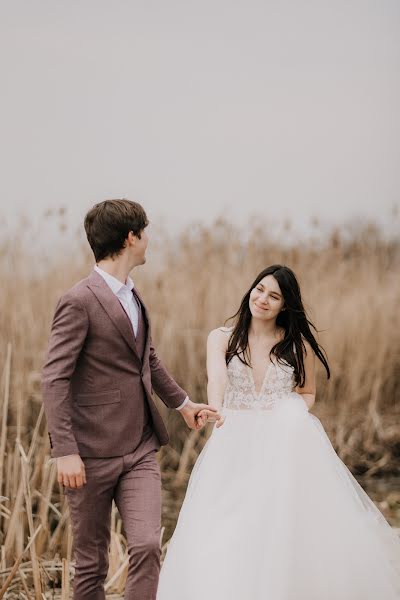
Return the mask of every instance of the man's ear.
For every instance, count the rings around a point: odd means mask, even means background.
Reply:
[[[128,234],[127,240],[130,246],[135,246],[138,240],[138,237],[132,232],[134,231],[129,231]]]

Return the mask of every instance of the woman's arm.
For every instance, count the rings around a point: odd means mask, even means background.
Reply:
[[[229,335],[221,329],[216,329],[210,332],[207,342],[207,373],[208,381],[207,388],[208,404],[216,407],[219,412],[222,408],[227,380],[227,369],[225,359],[225,355],[228,344]],[[221,426],[225,420],[222,415],[217,421],[217,428]],[[210,421],[214,421],[216,419],[211,415],[204,416]],[[206,412],[201,410],[200,416]]]
[[[304,356],[305,379],[305,383],[303,387],[296,386],[295,391],[300,394],[301,394],[309,410],[315,402],[316,389],[315,368],[315,355],[312,349],[310,344],[304,339],[303,340],[306,348],[306,352]]]
[[[227,380],[227,368],[225,358],[229,337],[225,332],[220,329],[216,329],[210,332],[207,342],[207,374],[208,380],[207,389],[208,403],[213,405],[220,409],[222,408]]]

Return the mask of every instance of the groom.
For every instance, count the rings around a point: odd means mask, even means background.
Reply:
[[[86,215],[84,224],[88,241],[95,256],[96,265],[88,277],[76,284],[61,297],[56,307],[43,374],[43,399],[47,419],[52,456],[57,458],[58,482],[63,485],[68,499],[73,532],[75,561],[74,600],[103,600],[105,596],[103,584],[107,575],[111,508],[114,499],[120,513],[126,534],[129,556],[129,566],[125,594],[126,600],[155,600],[160,564],[161,485],[156,451],[168,442],[168,434],[152,397],[153,390],[169,408],[178,409],[190,429],[199,429],[204,423],[203,412],[219,420],[217,410],[205,404],[194,404],[167,372],[158,357],[152,343],[149,317],[145,306],[129,275],[132,269],[145,263],[145,255],[148,239],[146,228],[148,221],[144,210],[138,203],[121,199],[105,201],[95,205]]]

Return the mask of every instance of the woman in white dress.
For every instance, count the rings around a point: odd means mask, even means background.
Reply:
[[[243,298],[232,328],[221,328],[210,332],[207,348],[208,402],[221,410],[221,416],[197,460],[192,472],[175,531],[171,539],[161,571],[157,600],[400,600],[400,540],[335,452],[319,420],[308,412],[315,400],[315,356],[321,361],[330,377],[328,363],[310,328],[316,329],[306,316],[296,275],[287,266],[273,265],[260,273]],[[205,410],[199,417],[201,423],[208,418]]]

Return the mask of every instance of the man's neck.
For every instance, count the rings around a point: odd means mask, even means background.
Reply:
[[[122,260],[103,259],[97,263],[97,266],[104,271],[119,280],[121,283],[126,284],[128,276],[131,270],[131,266]]]

